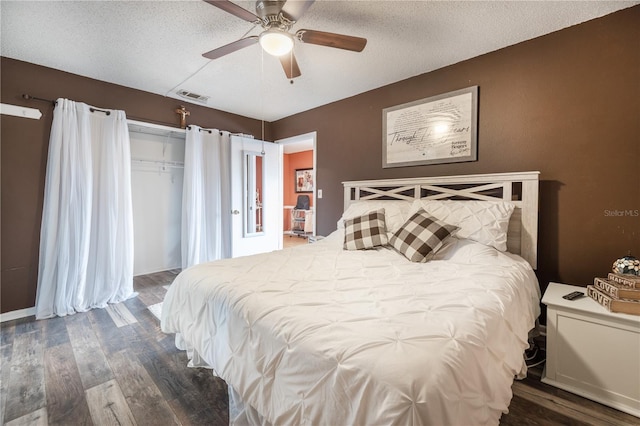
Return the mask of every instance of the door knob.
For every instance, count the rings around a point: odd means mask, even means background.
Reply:
[[[232,211],[231,213],[235,215],[241,214],[240,213],[240,211],[238,210],[232,210]]]

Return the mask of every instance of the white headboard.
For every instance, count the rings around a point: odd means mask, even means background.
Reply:
[[[389,199],[411,200],[422,199],[448,199],[485,200],[504,200],[513,202],[516,207],[509,224],[507,243],[508,251],[519,255],[529,262],[535,270],[537,266],[538,205],[539,171],[435,177],[390,179],[343,182],[344,190],[344,209],[346,210],[351,203],[358,200]]]

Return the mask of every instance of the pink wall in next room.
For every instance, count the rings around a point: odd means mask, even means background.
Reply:
[[[283,166],[284,174],[284,180],[283,201],[285,206],[295,206],[299,194],[295,192],[295,173],[296,169],[304,169],[313,167],[313,150],[309,150],[291,154],[284,154]],[[283,228],[285,231],[290,229],[290,209],[285,209],[283,216]],[[311,206],[313,205],[313,194],[306,194],[310,196]]]

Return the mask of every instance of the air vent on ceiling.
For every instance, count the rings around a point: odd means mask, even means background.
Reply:
[[[210,96],[206,96],[195,93],[185,90],[179,90],[177,93],[180,97],[193,101],[206,104]]]

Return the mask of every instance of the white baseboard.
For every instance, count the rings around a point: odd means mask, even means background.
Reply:
[[[154,274],[156,273],[169,271],[178,269],[179,271],[182,267],[182,265],[177,265],[177,266],[170,267],[172,266],[162,267],[159,269],[152,269],[147,271],[139,272],[141,271],[135,272],[134,270],[134,277],[138,277],[138,276]]]
[[[32,316],[36,315],[36,310],[36,307],[27,308],[19,310],[12,311],[0,314],[0,322],[4,322]]]

